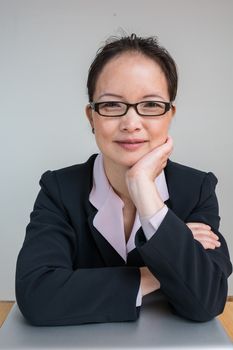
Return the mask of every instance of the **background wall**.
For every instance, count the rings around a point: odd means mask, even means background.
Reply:
[[[39,187],[39,180],[42,173],[49,169],[55,169],[84,161],[92,153],[98,151],[84,113],[84,107],[87,102],[86,81],[88,67],[98,48],[109,35],[121,34],[123,30],[129,33],[134,32],[140,35],[157,35],[160,41],[174,57],[178,65],[180,81],[177,103],[177,113],[170,132],[176,142],[172,159],[200,169],[213,171],[219,179],[217,190],[220,205],[221,229],[228,242],[232,257],[233,247],[232,224],[233,170],[232,157],[233,143],[232,139],[233,45],[233,2],[229,0],[160,0],[146,0],[142,2],[131,0],[104,0],[100,1],[80,0],[0,0],[0,143],[0,164],[1,168],[0,175],[0,299],[14,299],[14,278],[16,258],[23,241],[26,227]],[[231,276],[229,294],[233,295],[233,280]]]

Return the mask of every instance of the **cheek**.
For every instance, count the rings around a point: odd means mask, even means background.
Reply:
[[[104,119],[100,119],[101,117],[99,118],[94,120],[94,125],[96,133],[97,136],[101,138],[108,138],[113,137],[113,136],[116,132],[118,128],[118,123],[114,120],[109,119],[109,120]]]
[[[158,123],[155,123],[148,129],[151,134],[151,135],[155,135],[157,136],[161,135],[162,136],[166,135],[169,129],[170,122],[167,120],[160,120],[162,121],[158,121]]]
[[[95,134],[97,138],[102,139],[108,138],[110,133],[108,128],[104,125],[102,125],[99,123],[95,125]]]
[[[170,122],[166,121],[161,122],[163,123],[154,124],[150,129],[150,136],[152,143],[153,147],[155,147],[161,145],[166,141],[169,129]]]
[[[98,146],[101,150],[106,147],[109,146],[109,142],[113,137],[114,133],[113,128],[111,125],[111,123],[106,123],[106,121],[98,120],[98,121],[96,120],[94,124],[95,130],[95,136],[96,142]]]

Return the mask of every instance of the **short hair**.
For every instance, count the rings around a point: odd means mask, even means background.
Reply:
[[[175,99],[177,91],[178,79],[176,64],[174,60],[166,49],[159,45],[157,38],[153,36],[147,37],[139,37],[135,34],[131,34],[130,36],[118,37],[110,37],[105,43],[97,52],[95,57],[89,69],[87,83],[89,102],[92,102],[97,80],[104,67],[111,59],[124,53],[131,52],[139,53],[155,61],[160,67],[165,75],[167,82],[169,97],[172,103]]]

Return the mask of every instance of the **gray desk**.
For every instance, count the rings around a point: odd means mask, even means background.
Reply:
[[[140,316],[137,322],[126,322],[99,324],[90,324],[78,326],[50,327],[35,327],[31,326],[25,321],[16,304],[12,309],[0,331],[0,349],[36,349],[40,350],[53,349],[115,349],[156,349],[160,348],[165,349],[177,348],[208,349],[233,349],[233,345],[221,325],[217,318],[206,323],[198,323],[185,320],[171,313],[165,298],[157,292],[144,298]]]

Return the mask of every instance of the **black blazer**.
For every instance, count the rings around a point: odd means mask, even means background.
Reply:
[[[136,248],[129,253],[126,263],[115,250],[93,226],[93,219],[97,211],[88,200],[92,185],[93,166],[96,155],[92,155],[86,163],[76,165],[53,171],[48,171],[43,174],[40,181],[41,189],[36,199],[26,231],[26,237],[18,257],[16,272],[16,296],[18,305],[26,319],[34,325],[66,325],[99,322],[129,321],[137,319],[140,308],[135,306],[140,280],[139,266],[147,266],[160,282],[162,291],[175,312],[186,318],[198,321],[208,321],[223,311],[227,295],[227,278],[232,271],[228,250],[223,236],[218,232],[219,226],[218,204],[215,193],[216,177],[211,173],[207,173],[169,161],[165,169],[165,174],[170,197],[167,203],[169,210],[154,236],[147,241],[141,227],[137,232],[135,238]],[[194,221],[208,224],[219,237],[222,246],[213,250],[205,250],[199,242],[194,239],[192,233],[185,223]]]

